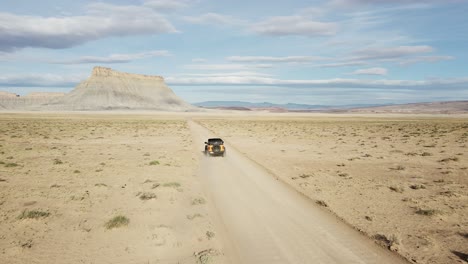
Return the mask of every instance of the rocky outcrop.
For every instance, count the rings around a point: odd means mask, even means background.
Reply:
[[[37,110],[41,108],[41,106],[50,102],[54,99],[56,99],[64,96],[64,93],[44,92],[30,93],[25,96],[21,96],[14,93],[5,92],[1,91],[0,94],[0,109],[23,110]]]
[[[102,110],[125,109],[155,110],[170,111],[187,111],[194,110],[197,108],[181,100],[165,83],[163,77],[126,73],[115,71],[109,68],[99,67],[95,67],[90,78],[82,82],[72,91],[61,98],[54,101],[48,105],[51,109],[70,110]]]

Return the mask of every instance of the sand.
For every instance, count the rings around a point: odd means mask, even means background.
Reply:
[[[283,114],[267,115],[196,113],[189,114],[145,113],[1,113],[0,122],[0,263],[239,263],[238,259],[243,263],[254,263],[253,259],[267,260],[273,256],[271,249],[288,241],[291,250],[277,250],[276,257],[287,259],[281,263],[311,263],[301,257],[314,251],[326,253],[313,261],[324,263],[345,263],[343,256],[365,263],[372,263],[371,256],[400,254],[413,263],[461,263],[468,253],[467,240],[468,225],[467,156],[468,122],[466,117],[403,116]],[[202,156],[203,144],[200,139],[212,135],[223,137],[229,146],[226,158],[208,159]],[[260,230],[268,230],[278,241],[249,235],[249,222],[257,223],[259,236],[265,236]],[[300,220],[299,213],[312,214],[314,222]],[[112,228],[107,223],[116,216],[122,225]],[[199,123],[211,131],[194,128]],[[367,261],[361,254],[371,249]],[[251,197],[252,202],[242,201],[242,197]],[[374,241],[382,246],[373,249]],[[244,203],[245,212],[237,208]],[[354,250],[363,243],[365,249]],[[245,222],[245,229],[237,226]]]

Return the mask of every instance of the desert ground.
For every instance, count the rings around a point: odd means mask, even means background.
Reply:
[[[225,139],[239,151],[268,170],[279,179],[332,212],[344,221],[385,247],[400,254],[410,261],[416,263],[462,263],[468,259],[468,120],[464,118],[445,118],[426,116],[333,116],[287,117],[227,118],[198,119],[198,122]]]
[[[468,150],[468,117],[453,117],[402,115],[228,114],[163,114],[75,113],[71,114],[31,113],[1,113],[0,122],[0,263],[405,263],[397,254],[414,263],[465,263],[468,252]],[[227,157],[203,157],[203,139],[218,135],[227,142]]]
[[[1,114],[0,122],[0,263],[205,263],[209,260],[219,263],[224,263],[221,246],[213,229],[206,199],[196,175],[197,162],[192,145],[192,138],[185,121],[179,118],[159,116],[80,115],[24,114]]]

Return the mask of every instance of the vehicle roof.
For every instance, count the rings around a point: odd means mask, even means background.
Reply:
[[[209,138],[208,140],[209,142],[212,141],[224,141],[220,138]]]

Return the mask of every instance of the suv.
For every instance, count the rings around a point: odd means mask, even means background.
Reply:
[[[206,142],[205,143],[205,152],[204,150],[205,155],[216,156],[222,156],[224,157],[226,150],[225,145],[224,147],[224,142],[222,139],[218,138],[211,138]]]

